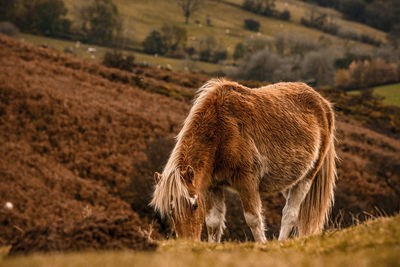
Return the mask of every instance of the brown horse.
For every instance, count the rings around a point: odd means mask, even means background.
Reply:
[[[281,191],[287,200],[283,212],[279,240],[287,239],[293,229],[298,236],[320,233],[329,214],[333,201],[333,193],[336,176],[334,138],[334,114],[330,103],[310,87],[302,83],[280,83],[255,89],[251,89],[234,82],[222,80],[210,80],[200,89],[182,129],[177,137],[176,144],[162,174],[155,173],[156,186],[151,204],[162,216],[168,216],[178,237],[200,239],[201,230],[205,218],[209,242],[220,241],[225,225],[224,187],[239,193],[242,202],[245,219],[253,234],[255,241],[266,242],[260,196],[259,192],[275,193]]]

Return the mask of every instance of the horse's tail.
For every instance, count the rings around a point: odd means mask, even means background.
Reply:
[[[332,207],[334,203],[334,193],[335,181],[337,176],[336,169],[336,154],[334,144],[334,134],[332,134],[331,142],[328,145],[328,149],[322,164],[312,183],[311,187],[300,207],[298,229],[299,236],[302,236],[321,233],[324,226],[328,219]]]

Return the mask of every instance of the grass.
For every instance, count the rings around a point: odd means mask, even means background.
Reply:
[[[383,102],[387,104],[392,105],[400,106],[400,83],[395,83],[397,84],[393,84],[375,87],[374,90],[373,94],[379,96],[384,97]],[[350,94],[360,94],[360,90],[356,90],[352,91],[347,92]]]
[[[237,243],[231,242],[220,244],[213,244],[183,240],[160,241],[157,252],[103,251],[94,251],[67,253],[41,254],[35,254],[27,256],[11,257],[3,257],[7,250],[3,248],[0,252],[0,266],[52,266],[56,267],[69,266],[195,266],[325,266],[400,266],[400,215],[388,218],[381,218],[353,227],[339,231],[333,231],[327,232],[320,236],[314,236],[307,238],[289,240],[281,243],[275,240],[264,244],[248,243]]]
[[[376,87],[374,89],[374,93],[376,94],[384,97],[384,99],[383,101],[388,104],[400,106],[400,83],[395,84],[387,85]]]
[[[20,38],[25,41],[38,45],[45,45],[62,52],[67,48],[72,50],[78,57],[89,60],[102,60],[104,53],[112,49],[106,47],[102,47],[97,45],[81,44],[77,48],[76,42],[51,38],[28,34],[21,34]],[[135,62],[147,64],[154,66],[169,67],[175,70],[185,71],[184,70],[212,73],[210,72],[217,72],[221,70],[222,66],[215,64],[197,61],[190,61],[171,58],[160,56],[155,57],[155,56],[137,52],[125,51],[126,54],[133,53],[135,56]],[[97,52],[93,53],[88,52],[89,47],[97,48]]]
[[[186,28],[189,36],[189,43],[196,47],[199,43],[201,38],[205,36],[214,36],[219,44],[223,47],[227,48],[229,54],[232,55],[235,45],[247,38],[255,38],[257,33],[243,29],[243,20],[247,18],[257,19],[260,23],[260,36],[265,37],[269,37],[275,34],[289,32],[294,33],[317,40],[322,36],[327,37],[335,44],[347,45],[352,44],[362,45],[358,43],[345,41],[339,38],[314,29],[307,28],[299,24],[300,18],[296,18],[297,14],[304,14],[311,7],[302,5],[292,1],[288,2],[294,17],[293,22],[289,22],[257,15],[240,8],[242,1],[237,0],[223,1],[208,1],[208,3],[192,15],[189,25],[184,25],[184,20],[183,13],[175,1],[157,0],[114,0],[124,20],[124,30],[125,35],[136,42],[139,48],[141,43],[152,30],[161,28],[163,24],[168,23],[180,26]],[[70,18],[74,19],[74,11],[80,1],[76,0],[64,0],[70,12]],[[373,32],[373,35],[384,36],[384,33],[373,29],[367,26],[359,26],[366,32]],[[211,19],[212,27],[206,26],[206,19],[208,15]],[[278,8],[283,5],[283,1],[278,1]],[[359,27],[357,23],[351,27]]]
[[[384,42],[385,42],[386,38],[386,34],[379,30],[373,28],[367,25],[350,21],[343,19],[343,15],[338,11],[334,9],[315,5],[306,2],[295,0],[276,0],[275,3],[276,9],[280,11],[288,10],[291,14],[291,19],[293,22],[300,23],[301,18],[308,17],[311,11],[318,12],[322,14],[327,14],[330,22],[334,23],[344,29],[353,31],[359,34],[366,34],[374,37]],[[226,0],[226,2],[235,3],[233,4],[240,5],[243,3],[243,0]]]

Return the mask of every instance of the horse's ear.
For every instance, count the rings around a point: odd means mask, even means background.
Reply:
[[[186,170],[187,178],[190,183],[192,183],[194,178],[194,168],[193,170],[192,166],[188,165]]]
[[[156,184],[158,184],[161,179],[161,174],[157,172],[155,172],[154,175],[154,179]]]

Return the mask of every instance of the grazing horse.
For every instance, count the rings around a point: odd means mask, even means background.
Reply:
[[[224,187],[237,192],[241,198],[245,220],[251,230],[256,242],[266,242],[260,192],[271,193],[282,192],[287,201],[283,210],[279,240],[286,240],[293,230],[298,236],[320,233],[328,217],[333,201],[333,194],[336,176],[334,139],[334,114],[330,103],[310,87],[303,83],[279,83],[255,89],[251,89],[234,82],[223,80],[210,80],[200,89],[182,129],[178,135],[176,144],[162,173],[155,173],[156,187],[150,204],[163,216],[169,217],[177,237],[199,239],[205,219],[209,242],[219,242],[225,226],[225,218]]]

